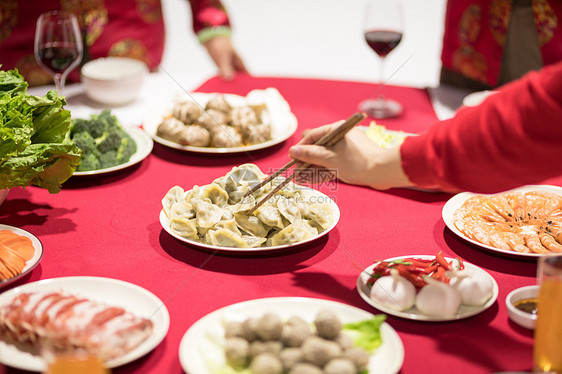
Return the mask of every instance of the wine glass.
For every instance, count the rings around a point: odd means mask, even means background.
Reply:
[[[364,36],[367,43],[372,50],[381,58],[380,71],[381,85],[378,91],[380,92],[384,83],[384,72],[383,65],[385,57],[400,43],[403,34],[402,13],[401,2],[394,0],[367,0],[363,26]],[[389,118],[398,116],[403,110],[402,106],[399,102],[384,97],[382,94],[378,93],[376,97],[367,99],[360,104],[359,109],[374,118]]]
[[[62,95],[62,91],[64,87],[67,75],[75,68],[79,65],[83,55],[83,46],[82,39],[77,19],[75,15],[71,13],[62,11],[51,11],[40,15],[37,22],[34,47],[35,57],[39,65],[53,76],[57,91]]]

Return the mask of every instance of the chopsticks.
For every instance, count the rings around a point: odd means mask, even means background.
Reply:
[[[313,144],[329,147],[334,145],[342,139],[346,134],[348,132],[366,117],[365,113],[356,112],[348,118],[348,119],[335,129],[326,134]],[[286,178],[283,182],[278,185],[266,196],[255,204],[248,212],[250,215],[292,180],[302,173],[302,172],[312,165],[308,163],[304,163],[301,167],[295,170],[293,174]],[[244,196],[245,197],[249,196],[284,172],[292,166],[298,163],[300,161],[294,159],[282,167],[276,172],[248,191]]]

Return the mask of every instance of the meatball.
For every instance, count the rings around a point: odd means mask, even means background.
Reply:
[[[319,337],[315,336],[311,336],[305,340],[301,348],[302,348],[304,358],[306,361],[316,365],[322,367],[328,362],[332,359],[338,357],[341,353],[341,348],[336,342],[323,339]]]
[[[244,143],[249,144],[256,144],[265,142],[272,139],[271,130],[271,126],[268,124],[253,124],[244,128],[243,135]]]
[[[283,327],[282,340],[285,345],[289,347],[300,347],[306,338],[312,335],[312,332],[308,323],[301,318],[292,315]]]
[[[343,333],[341,333],[333,340],[338,343],[342,349],[343,350],[349,349],[350,348],[354,346],[354,342],[352,337],[350,335]]]
[[[238,337],[242,337],[243,335],[243,327],[242,322],[236,321],[231,321],[226,324],[225,329],[225,337],[228,338],[237,336]]]
[[[243,330],[242,333],[242,337],[251,342],[257,339],[258,337],[257,332],[258,318],[256,317],[252,317],[247,319],[242,323]]]
[[[187,125],[194,123],[200,116],[202,112],[201,107],[196,103],[192,101],[186,101],[180,101],[176,102],[172,108],[172,114],[173,116]]]
[[[251,125],[255,125],[259,123],[256,115],[253,109],[249,107],[245,106],[246,107],[239,107],[233,108],[230,114],[230,124],[234,127],[239,128],[243,132]]]
[[[318,335],[323,338],[332,340],[336,338],[339,334],[342,326],[341,323],[337,317],[333,312],[327,310],[323,310],[318,313],[316,318],[315,318],[314,322]]]
[[[213,109],[209,109],[201,114],[201,115],[197,120],[197,124],[198,124],[206,129],[210,132],[213,133],[219,130],[219,125],[225,125],[228,121],[228,116],[224,113]]]
[[[328,362],[324,368],[324,372],[327,374],[356,374],[356,369],[354,365],[350,360],[342,358],[335,358]]]
[[[273,354],[269,353],[262,353],[253,359],[250,365],[250,369],[253,374],[281,374],[283,370],[281,362],[277,356]]]
[[[265,353],[270,353],[276,355],[280,353],[283,347],[282,343],[279,341],[265,341],[265,342],[257,340],[250,343],[249,353],[250,357],[254,357],[260,354]]]
[[[284,348],[279,354],[279,358],[282,364],[284,370],[289,371],[296,363],[305,361],[301,348]]]
[[[283,324],[279,316],[273,313],[266,313],[259,319],[257,332],[259,337],[264,341],[273,340],[280,340],[282,335]]]
[[[185,128],[185,124],[176,118],[171,117],[162,121],[157,128],[156,135],[164,139],[171,140],[169,141],[177,142],[176,138],[177,139],[182,136],[182,132],[183,132]]]
[[[242,338],[238,337],[233,337],[226,340],[224,349],[225,351],[225,356],[228,364],[234,367],[244,367],[247,363],[249,359],[249,345],[248,341]]]
[[[179,140],[180,145],[181,144],[193,146],[205,147],[210,145],[210,134],[207,130],[202,127],[198,125],[189,125],[191,126],[186,126],[183,132],[182,136]]]
[[[366,369],[369,363],[371,357],[369,353],[363,349],[358,347],[352,347],[347,349],[343,352],[342,357],[350,360],[354,365],[358,371],[362,371]]]
[[[215,96],[209,100],[205,107],[205,110],[213,109],[219,111],[226,113],[227,113],[232,109],[230,105],[227,101],[224,95],[217,95]]]
[[[289,372],[288,374],[323,374],[323,373],[322,369],[317,366],[314,365],[309,363],[296,363]]]
[[[218,148],[227,147],[238,147],[242,145],[242,136],[238,130],[230,126],[220,126],[220,131],[218,130],[213,134],[212,139],[213,146]]]

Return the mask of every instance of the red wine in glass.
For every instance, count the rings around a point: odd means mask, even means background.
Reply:
[[[69,68],[80,56],[80,55],[75,43],[55,42],[50,43],[46,43],[40,46],[38,50],[38,55],[40,60],[44,66],[55,74],[61,74]]]
[[[78,21],[75,15],[71,13],[63,11],[52,11],[41,14],[37,21],[34,44],[34,49],[35,57],[39,65],[53,76],[57,91],[61,95],[64,87],[66,78],[70,71],[78,66],[82,57],[83,53],[82,35],[80,31]]]
[[[392,51],[400,42],[402,38],[402,33],[395,31],[374,30],[365,32],[365,39],[370,48],[378,54],[382,58]]]

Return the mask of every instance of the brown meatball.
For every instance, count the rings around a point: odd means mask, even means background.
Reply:
[[[341,353],[341,349],[339,345],[335,342],[323,339],[319,337],[315,336],[311,336],[305,340],[302,346],[303,355],[306,361],[316,365],[322,367],[328,362],[332,359],[338,357]]]
[[[341,330],[342,324],[334,313],[328,310],[323,310],[318,313],[314,321],[318,335],[323,338],[332,340],[336,338],[339,334]]]

